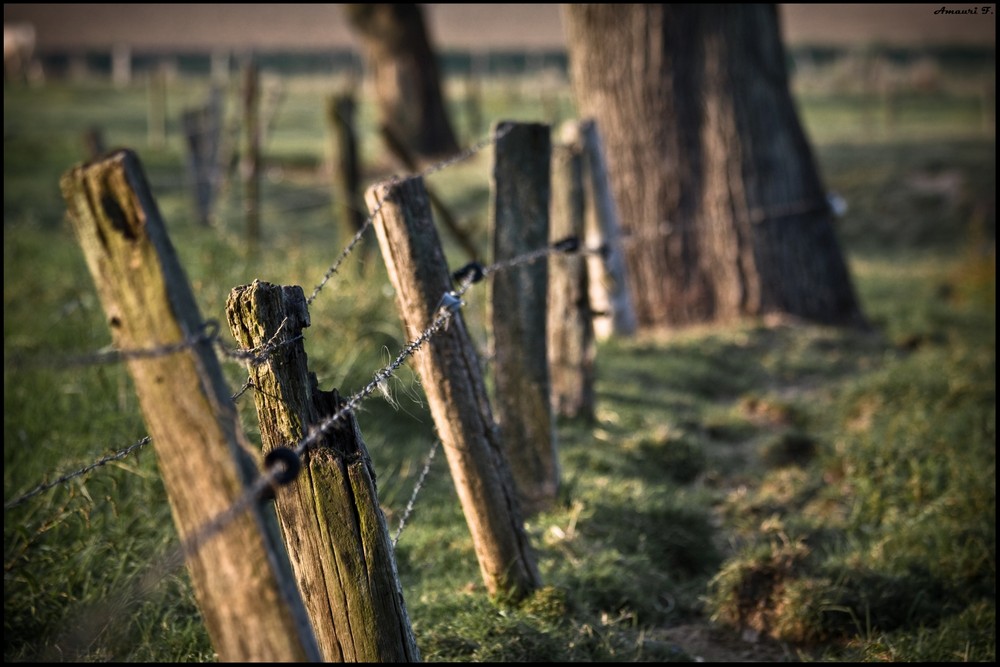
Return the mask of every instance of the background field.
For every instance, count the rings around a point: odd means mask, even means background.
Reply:
[[[528,523],[547,587],[517,609],[498,608],[487,599],[443,455],[435,456],[395,552],[418,645],[428,660],[995,660],[995,149],[992,63],[954,67],[934,54],[921,58],[858,50],[849,57],[798,59],[795,92],[826,183],[849,204],[838,227],[872,332],[843,331],[792,321],[750,321],[735,327],[608,341],[598,351],[597,422],[558,424],[565,488],[560,506]],[[4,505],[32,488],[141,440],[146,432],[126,370],[120,365],[75,365],[71,359],[109,345],[108,328],[58,193],[59,176],[84,156],[83,133],[96,124],[109,144],[136,148],[205,317],[221,319],[229,289],[256,279],[313,289],[348,240],[332,225],[322,99],[345,82],[334,74],[291,76],[265,71],[265,89],[274,92],[274,124],[265,148],[261,251],[253,258],[245,249],[238,178],[223,194],[214,227],[195,224],[178,121],[180,109],[207,99],[208,79],[182,73],[169,86],[166,143],[150,145],[145,82],[118,89],[98,75],[76,82],[4,89]],[[214,657],[183,570],[147,577],[176,540],[152,448],[74,478],[5,511],[5,660],[210,660]],[[322,386],[350,393],[366,383],[405,344],[375,240],[368,237],[313,303],[305,347]],[[366,401],[358,417],[377,472],[380,496],[393,534],[434,444],[434,431],[416,375],[405,367],[389,386],[389,397]],[[560,121],[575,115],[563,73],[555,64],[482,81],[484,124],[500,119]],[[486,248],[490,149],[427,178]],[[363,97],[359,121],[366,185],[397,170],[374,137],[372,107]],[[447,84],[456,124],[467,144],[486,136],[467,114],[465,78],[454,75]],[[467,294],[466,319],[485,349],[485,289]],[[241,366],[225,366],[234,393],[246,377]],[[251,401],[242,399],[245,427],[256,438]],[[466,261],[448,241],[449,264]],[[236,118],[234,86],[227,111]]]

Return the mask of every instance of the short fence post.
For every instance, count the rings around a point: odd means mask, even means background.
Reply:
[[[74,228],[107,315],[115,347],[124,350],[166,349],[170,352],[125,355],[155,450],[177,529],[183,543],[194,589],[220,662],[319,660],[319,652],[276,531],[271,532],[257,499],[246,496],[255,471],[237,413],[190,286],[179,263],[137,157],[131,151],[118,151],[104,160],[74,168],[63,176],[60,184]],[[227,521],[219,521],[210,533],[205,530],[233,510],[238,500],[251,501]]]
[[[491,312],[498,421],[507,447],[506,451],[522,503],[529,515],[551,507],[559,492],[560,476],[550,395],[549,369],[546,349],[548,261],[543,257],[537,261],[511,267],[494,275],[491,284]],[[505,133],[495,144],[491,187],[493,240],[493,263],[499,263],[549,246],[549,231],[551,139],[548,124],[497,123],[493,133]]]
[[[585,157],[585,178],[588,202],[585,227],[586,244],[591,247],[604,247],[605,253],[588,257],[588,267],[591,305],[595,312],[594,325],[596,337],[603,340],[613,335],[630,336],[636,333],[637,323],[627,283],[627,273],[622,252],[620,226],[613,194],[610,187],[601,139],[595,122],[591,120],[564,123],[561,138],[567,143],[580,143]]]
[[[559,416],[592,420],[594,416],[594,369],[595,351],[593,325],[588,293],[587,257],[581,254],[554,255],[549,268],[548,324],[548,352],[553,411]],[[553,243],[568,238],[582,240],[584,228],[585,202],[582,174],[583,158],[578,145],[557,145],[553,147],[552,172],[552,205],[550,238]]]
[[[327,429],[323,437],[303,454],[301,472],[293,482],[276,490],[275,504],[292,565],[324,659],[331,662],[419,662],[419,655],[403,600],[393,549],[376,491],[374,470],[353,413],[347,411],[337,424]],[[319,390],[315,374],[309,372],[300,332],[310,324],[305,297],[300,286],[278,286],[257,281],[232,290],[225,309],[233,336],[244,349],[263,349],[269,342],[273,346],[263,360],[247,362],[260,424],[263,454],[268,455],[280,448],[295,448],[311,430],[343,408],[338,392]]]
[[[520,506],[490,407],[477,353],[460,312],[456,310],[444,330],[439,331],[413,354],[471,534],[480,568],[489,595],[504,601],[518,601],[540,586],[540,578],[531,545],[524,529]],[[433,322],[444,297],[453,287],[421,177],[412,177],[402,181],[377,184],[367,190],[366,199],[373,213],[375,228],[408,338],[414,340],[425,332]]]

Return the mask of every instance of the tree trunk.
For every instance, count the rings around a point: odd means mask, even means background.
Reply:
[[[387,126],[412,151],[424,158],[443,157],[458,151],[458,144],[444,104],[437,61],[426,29],[421,8],[416,4],[369,4],[347,4],[343,6],[347,17],[363,43],[374,82],[381,125]]]
[[[596,118],[606,142],[609,170],[625,236],[623,246],[638,323],[641,328],[674,327],[776,313],[788,314],[830,324],[863,324],[863,319],[836,235],[817,168],[790,93],[776,9],[773,5],[600,5],[564,4],[573,83],[581,114]]]

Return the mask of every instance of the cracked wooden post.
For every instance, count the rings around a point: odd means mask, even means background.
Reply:
[[[594,370],[595,350],[592,317],[588,293],[587,257],[583,253],[553,255],[549,269],[548,323],[548,353],[551,388],[552,409],[557,416],[593,420],[595,407],[594,384]],[[583,241],[585,205],[582,177],[583,158],[578,145],[558,145],[553,147],[552,168],[552,202],[550,239],[553,243],[571,237]]]
[[[275,503],[287,550],[324,659],[329,662],[419,662],[419,654],[403,599],[392,544],[378,498],[372,464],[353,413],[348,410],[302,458],[301,474],[290,484],[277,488]],[[256,281],[232,290],[225,309],[233,336],[244,349],[260,349],[271,342],[274,346],[262,361],[248,363],[260,425],[263,452],[266,456],[279,447],[295,448],[310,432],[343,408],[338,392],[319,390],[315,374],[309,372],[301,334],[310,323],[305,297],[300,286],[279,286]]]
[[[185,555],[196,597],[212,642],[221,662],[319,660],[319,653],[276,528],[271,532],[261,507],[255,500],[208,538],[202,530],[244,498],[257,471],[250,460],[249,445],[239,425],[238,415],[211,341],[201,338],[205,324],[150,191],[138,158],[131,151],[118,151],[102,161],[75,167],[63,176],[60,183],[74,231],[81,245],[109,323],[115,347],[124,351],[176,347],[170,354],[126,356],[126,361],[153,444],[179,536],[190,547]]]
[[[474,345],[459,310],[453,314],[446,329],[437,332],[413,354],[473,541],[483,580],[490,595],[501,602],[516,602],[540,586],[540,577],[531,545],[525,532],[520,506],[493,417]],[[452,281],[432,217],[428,196],[420,176],[399,181],[376,184],[367,190],[366,200],[374,216],[374,225],[408,339],[415,340],[432,324],[444,294],[452,289]]]
[[[594,327],[597,338],[604,340],[612,336],[632,336],[636,332],[637,322],[627,283],[627,272],[621,245],[621,232],[616,206],[609,182],[603,147],[595,120],[564,122],[561,133],[563,142],[580,146],[584,154],[586,201],[585,243],[589,247],[603,247],[607,250],[600,255],[591,255],[588,259],[589,289],[591,305],[595,312]]]
[[[518,265],[495,273],[491,280],[491,313],[496,393],[496,410],[512,471],[522,504],[529,515],[554,506],[560,486],[560,473],[556,442],[555,423],[550,401],[550,380],[546,347],[548,262],[544,256],[537,261]],[[496,140],[491,188],[491,213],[494,263],[506,261],[549,246],[549,232],[551,139],[549,125],[500,122],[494,129],[494,135],[505,133]]]

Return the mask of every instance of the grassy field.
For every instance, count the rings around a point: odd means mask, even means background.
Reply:
[[[422,657],[429,661],[648,661],[737,660],[994,661],[995,655],[995,139],[991,111],[976,86],[956,91],[914,92],[894,98],[803,88],[797,98],[826,183],[849,203],[838,225],[863,307],[875,330],[864,333],[783,320],[602,342],[597,355],[597,423],[560,422],[557,437],[565,485],[559,506],[527,523],[546,586],[518,608],[497,607],[485,594],[468,531],[442,454],[433,459],[396,551],[403,592]],[[206,100],[207,82],[181,79],[169,88],[167,143],[149,145],[145,88],[117,90],[101,83],[4,89],[4,506],[35,487],[141,440],[146,431],[127,372],[120,364],[80,365],[72,361],[109,345],[108,327],[57,189],[60,175],[84,157],[83,132],[98,124],[110,145],[137,149],[204,316],[222,320],[229,289],[256,279],[303,286],[308,296],[348,240],[331,222],[322,99],[336,84],[322,79],[266,80],[280,100],[265,151],[261,250],[253,257],[244,248],[238,182],[223,193],[214,227],[197,225],[188,191],[177,118],[182,108]],[[72,479],[5,510],[5,661],[212,661],[215,657],[183,569],[150,576],[177,540],[151,446]],[[313,302],[305,347],[322,386],[352,394],[405,344],[381,258],[369,236]],[[389,383],[388,398],[368,400],[357,415],[378,475],[380,497],[393,535],[434,444],[435,431],[416,376],[407,366]],[[574,114],[566,89],[552,79],[497,82],[484,88],[483,118],[558,121]],[[490,155],[487,149],[426,179],[485,247]],[[367,184],[392,171],[373,136],[371,107],[363,103],[359,119]],[[485,137],[487,127],[472,128],[458,80],[449,85],[457,127],[466,139]],[[466,319],[484,346],[485,288],[467,293]],[[239,402],[249,437],[258,438],[251,400]],[[234,393],[247,376],[237,363],[224,366]],[[449,259],[456,267],[466,260],[449,244]]]

